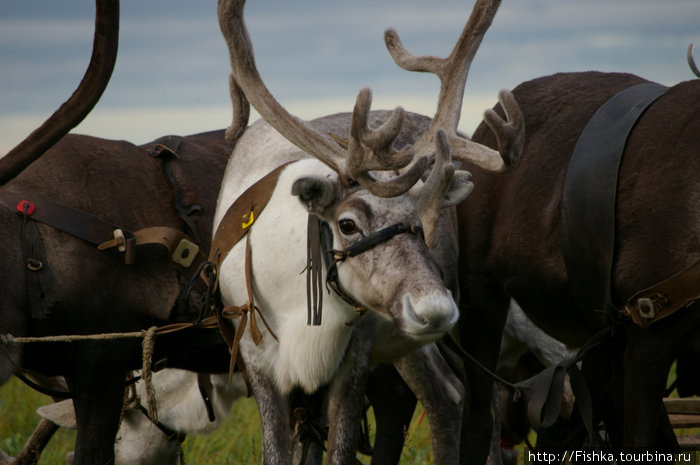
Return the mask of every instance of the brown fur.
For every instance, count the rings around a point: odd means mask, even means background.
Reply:
[[[475,191],[458,208],[460,227],[461,332],[464,345],[493,368],[508,300],[514,297],[533,321],[548,333],[573,346],[581,346],[596,330],[610,324],[613,319],[599,312],[578,310],[569,289],[561,248],[560,202],[568,161],[582,129],[598,107],[619,91],[644,80],[634,75],[590,72],[558,74],[523,83],[513,91],[526,120],[526,145],[519,168],[498,176],[473,168]],[[617,210],[615,256],[612,294],[618,306],[639,291],[690,266],[700,258],[700,223],[697,212],[700,195],[696,175],[700,170],[699,106],[691,104],[700,100],[700,80],[675,85],[646,111],[631,134],[620,170]],[[668,370],[682,343],[698,325],[697,305],[643,331],[626,321],[627,352],[608,354],[608,359],[618,357],[625,373],[616,373],[625,380],[619,388],[624,406],[617,415],[624,418],[624,431],[617,438],[617,446],[664,446],[656,441],[657,425],[661,418],[660,399]],[[472,375],[472,415],[464,433],[470,451],[483,458],[483,420],[488,413],[490,387]],[[473,140],[494,146],[495,141],[484,124],[475,132]]]
[[[139,248],[135,264],[127,265],[115,250],[99,251],[94,245],[46,225],[38,225],[46,253],[46,263],[57,280],[53,291],[56,302],[46,319],[31,320],[25,293],[38,291],[25,288],[25,268],[22,262],[20,231],[21,217],[13,211],[4,211],[0,217],[0,233],[7,251],[0,268],[3,298],[0,302],[0,334],[10,333],[16,336],[39,336],[134,331],[171,322],[176,299],[182,284],[168,257],[158,248]],[[88,212],[133,231],[150,226],[168,226],[184,230],[183,221],[175,214],[174,191],[159,159],[153,157],[144,149],[124,141],[114,141],[79,135],[68,135],[22,172],[0,189],[35,195]],[[22,367],[50,375],[64,375],[74,393],[79,427],[76,446],[75,463],[107,463],[111,460],[121,404],[125,370],[140,367],[140,340],[60,344],[27,344],[22,353],[13,347],[13,355]],[[194,220],[200,229],[205,251],[209,247],[216,197],[225,166],[233,146],[224,140],[223,130],[186,137],[179,150],[179,158],[169,163],[182,190],[185,205],[201,204],[204,211]],[[156,344],[157,358],[167,354],[173,363],[191,354],[176,351],[178,336],[159,338]],[[216,332],[205,334],[189,334],[189,351],[199,342],[221,343]],[[0,378],[5,381],[13,369],[1,355]]]

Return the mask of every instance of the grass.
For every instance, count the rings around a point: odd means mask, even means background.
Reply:
[[[183,445],[186,465],[260,465],[261,431],[257,408],[253,399],[243,399],[236,402],[229,417],[224,425],[207,436],[188,436]],[[0,388],[0,448],[12,457],[19,453],[40,419],[36,411],[38,407],[52,402],[50,398],[30,389],[16,379],[12,380]],[[408,430],[406,444],[401,462],[402,465],[419,465],[432,464],[432,451],[430,443],[430,432],[427,420],[420,421],[421,410],[420,405]],[[39,465],[65,465],[65,454],[73,449],[76,432],[60,428],[41,456]],[[357,456],[363,464],[369,464],[369,457]],[[371,423],[369,431],[375,431]],[[370,423],[374,419],[370,413]]]
[[[254,399],[243,399],[236,402],[226,424],[207,436],[188,436],[184,444],[185,463],[189,465],[259,465],[261,444],[260,423]],[[11,456],[17,455],[41,418],[35,412],[39,406],[50,403],[51,399],[30,389],[14,378],[0,389],[0,448]],[[421,420],[423,411],[419,404],[406,435],[406,441],[400,465],[431,465],[433,461],[429,426],[426,418]],[[66,452],[72,451],[76,432],[60,428],[41,456],[40,465],[64,465]],[[525,445],[516,446],[520,454],[519,463],[524,463]],[[700,429],[678,431],[681,434],[700,434]],[[365,465],[370,463],[370,457],[358,456],[359,460]],[[370,434],[374,431],[372,414],[370,410]],[[534,444],[536,436],[531,432],[530,442]]]

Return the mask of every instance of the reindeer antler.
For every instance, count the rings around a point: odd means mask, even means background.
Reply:
[[[409,71],[430,72],[438,76],[441,82],[441,86],[436,113],[429,129],[415,144],[416,156],[431,154],[437,145],[434,167],[426,183],[422,186],[416,199],[416,204],[425,234],[429,248],[435,245],[438,218],[441,208],[455,204],[468,195],[473,186],[469,181],[470,175],[467,171],[455,171],[452,160],[467,161],[491,171],[503,171],[517,163],[524,146],[524,121],[519,106],[510,92],[501,90],[499,98],[507,117],[506,122],[492,110],[486,110],[484,117],[485,123],[495,132],[498,142],[499,152],[472,141],[457,132],[466,81],[469,69],[481,42],[495,15],[501,0],[477,0],[469,18],[454,48],[447,58],[432,56],[415,56],[406,50],[395,30],[389,28],[385,33],[385,43],[396,64]],[[450,198],[445,197],[452,185],[458,193]]]
[[[106,88],[115,65],[118,47],[119,27],[119,0],[96,0],[96,16],[92,55],[87,69],[79,85],[68,100],[61,105],[43,124],[3,157],[0,162],[0,184],[4,184],[17,175],[52,146],[86,117],[98,101]]]
[[[435,136],[436,148],[434,164],[430,174],[421,188],[415,200],[416,209],[422,224],[426,243],[429,248],[433,248],[437,243],[438,222],[442,208],[457,204],[471,192],[473,185],[469,180],[471,176],[469,172],[460,170],[456,171],[453,163],[448,138],[444,130],[438,129]],[[452,190],[452,196],[447,194]],[[454,185],[459,184],[459,189]]]
[[[360,91],[353,114],[352,128],[347,152],[328,136],[317,131],[305,122],[291,114],[277,102],[264,84],[256,68],[252,45],[243,18],[244,0],[218,0],[218,11],[220,27],[229,49],[232,71],[230,85],[234,106],[241,101],[242,94],[267,122],[292,143],[338,172],[342,179],[353,179],[377,196],[395,196],[406,192],[417,182],[428,164],[427,159],[421,159],[405,173],[392,179],[379,181],[368,173],[377,170],[395,170],[406,166],[413,158],[411,148],[406,148],[394,155],[391,146],[403,124],[403,109],[397,108],[387,122],[378,128],[370,130],[367,126],[371,100],[369,90]],[[241,127],[240,123],[235,122],[229,132],[235,132]]]
[[[399,152],[393,151],[392,144],[400,131],[404,121],[405,111],[399,106],[380,127],[375,129],[370,129],[367,123],[371,101],[371,91],[366,88],[359,92],[353,113],[346,166],[346,174],[358,182],[371,192],[380,197],[391,197],[400,195],[408,191],[420,178],[428,166],[428,157],[422,157],[406,172],[388,181],[380,181],[371,176],[370,171],[401,169],[408,165],[414,158],[413,147],[409,145],[405,146]]]
[[[693,59],[694,49],[694,45],[695,44],[691,43],[688,48],[687,51],[687,61],[689,66],[691,70],[695,76],[700,78],[700,70],[696,64],[694,58]]]
[[[441,128],[446,131],[452,147],[452,155],[455,160],[468,161],[491,171],[502,171],[516,163],[522,151],[524,140],[524,126],[522,114],[513,96],[507,91],[502,91],[499,98],[507,116],[507,122],[488,110],[485,116],[486,121],[498,137],[499,152],[460,136],[457,132],[466,81],[470,65],[487,30],[492,22],[501,0],[477,0],[469,19],[450,55],[446,58],[431,56],[416,56],[409,53],[402,44],[396,31],[392,29],[385,31],[385,43],[395,62],[401,67],[409,71],[428,72],[436,74],[441,79],[441,88],[436,113],[430,128],[415,145],[417,155],[429,153],[434,149],[436,131]]]

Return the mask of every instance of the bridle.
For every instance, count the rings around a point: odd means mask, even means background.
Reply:
[[[409,233],[422,236],[422,228],[417,225],[407,225],[403,223],[397,223],[369,234],[347,248],[339,250],[333,248],[333,235],[329,224],[313,214],[309,214],[308,228],[307,290],[307,307],[308,313],[307,324],[321,325],[323,283],[321,261],[321,255],[326,267],[325,285],[327,290],[332,290],[342,299],[353,307],[360,318],[368,309],[356,300],[342,288],[339,282],[339,276],[337,266],[348,258],[357,256],[387,242],[395,236],[405,233]],[[355,318],[346,324],[351,325],[358,320]]]

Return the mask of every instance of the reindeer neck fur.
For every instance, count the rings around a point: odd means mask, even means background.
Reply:
[[[348,343],[352,329],[345,323],[354,317],[353,308],[333,294],[324,294],[324,312],[321,326],[307,326],[305,271],[306,265],[306,226],[308,213],[291,191],[293,182],[302,175],[337,176],[334,172],[317,160],[310,159],[291,164],[282,172],[275,190],[266,208],[255,222],[249,234],[252,253],[253,286],[255,302],[280,341],[275,341],[262,324],[263,340],[257,347],[246,332],[239,346],[248,366],[253,366],[275,381],[279,390],[285,394],[298,385],[310,393],[329,381],[339,366]],[[241,241],[228,255],[221,265],[220,275],[222,296],[226,304],[240,305],[248,300],[244,269],[245,242]]]

